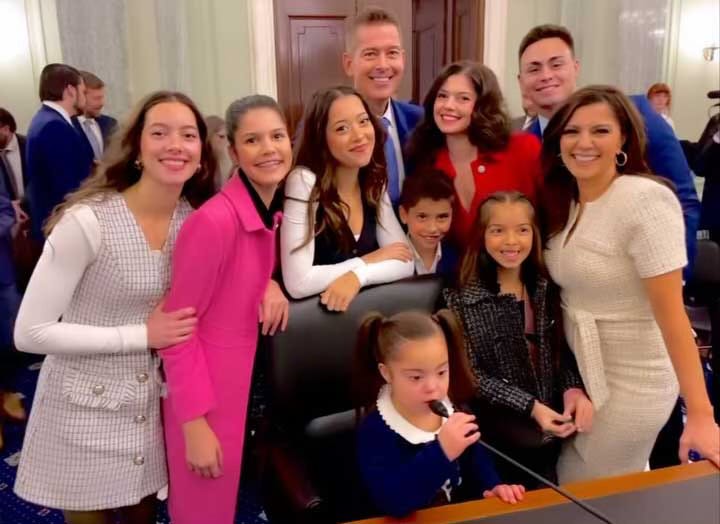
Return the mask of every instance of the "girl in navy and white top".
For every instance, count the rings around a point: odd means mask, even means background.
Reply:
[[[425,507],[466,499],[496,496],[511,504],[523,499],[524,486],[501,484],[491,459],[484,449],[477,444],[479,437],[473,415],[454,411],[448,393],[454,402],[462,402],[472,395],[472,386],[459,325],[451,311],[443,310],[432,316],[418,312],[403,312],[387,318],[378,313],[369,314],[360,328],[355,354],[354,386],[359,415],[364,415],[358,430],[358,465],[371,497],[379,511],[395,516],[402,516]],[[451,416],[444,418],[430,411],[429,401],[441,400]]]

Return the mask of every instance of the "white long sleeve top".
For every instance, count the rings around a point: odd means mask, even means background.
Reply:
[[[325,265],[314,265],[315,242],[314,238],[302,248],[295,250],[306,238],[308,227],[308,218],[307,207],[317,176],[305,167],[297,167],[289,174],[285,183],[285,203],[280,237],[282,274],[285,286],[292,298],[301,298],[321,293],[337,278],[350,271],[354,273],[362,286],[391,282],[412,276],[414,271],[414,261],[387,260],[377,263],[367,263],[360,257],[354,257],[337,264]],[[376,233],[377,244],[381,247],[397,242],[407,243],[406,237],[394,213],[387,192],[380,202]],[[313,215],[317,212],[318,202],[312,202]]]
[[[59,320],[70,304],[76,289],[86,269],[96,258],[102,241],[100,223],[88,205],[78,205],[67,210],[48,238],[24,296],[16,321],[14,334],[16,347],[21,351],[43,354],[82,354],[115,353],[148,351],[146,324],[105,327],[63,322]]]

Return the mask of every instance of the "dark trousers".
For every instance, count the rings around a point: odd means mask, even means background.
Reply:
[[[14,283],[10,285],[0,285],[0,391],[12,390],[12,384],[17,374],[21,361],[20,356],[13,346],[13,334],[14,324],[20,302],[20,296]]]

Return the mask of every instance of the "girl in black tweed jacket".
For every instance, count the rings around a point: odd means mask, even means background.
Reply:
[[[444,301],[460,320],[464,328],[468,355],[476,381],[476,409],[481,430],[485,432],[485,438],[540,474],[554,478],[560,439],[566,438],[578,431],[589,431],[592,423],[593,407],[585,393],[575,360],[566,343],[562,332],[558,290],[546,275],[542,261],[542,247],[532,205],[524,195],[515,191],[493,193],[480,207],[473,232],[474,236],[463,258],[457,285],[443,290]],[[507,465],[498,463],[501,473],[530,487],[536,484]],[[541,432],[554,439],[544,439],[545,445],[529,444],[528,434],[541,436]]]

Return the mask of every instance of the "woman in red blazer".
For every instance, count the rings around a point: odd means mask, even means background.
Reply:
[[[410,164],[416,167],[426,164],[432,164],[453,179],[456,194],[450,238],[462,249],[466,243],[479,206],[485,198],[496,191],[507,190],[521,191],[533,201],[540,178],[540,142],[536,137],[525,133],[511,133],[511,124],[496,77],[490,69],[476,62],[462,61],[448,65],[435,80],[424,100],[424,118],[415,130],[408,145]]]

